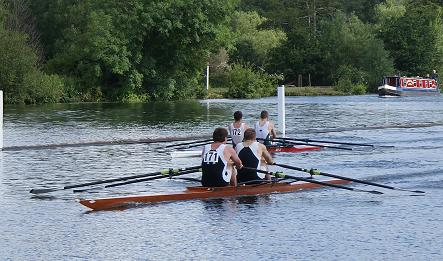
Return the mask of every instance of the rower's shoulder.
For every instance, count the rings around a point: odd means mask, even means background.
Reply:
[[[264,151],[267,151],[267,149],[265,145],[261,143],[257,142],[257,144],[258,148],[259,148]]]

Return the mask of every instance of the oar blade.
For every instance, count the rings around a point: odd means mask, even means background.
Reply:
[[[385,193],[375,190],[368,191],[370,190],[366,191],[367,192],[372,194],[376,194],[381,195],[379,194],[383,194]]]
[[[408,192],[418,193],[422,193],[422,194],[426,192],[418,190],[417,190],[413,190]]]
[[[32,194],[42,194],[56,191],[61,190],[63,189],[55,188],[49,188],[47,189],[31,189],[30,192]]]

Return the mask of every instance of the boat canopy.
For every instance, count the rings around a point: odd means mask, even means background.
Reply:
[[[437,89],[438,87],[436,79],[417,77],[410,77],[390,76],[386,76],[383,83],[387,85],[403,88],[410,88],[431,89]]]

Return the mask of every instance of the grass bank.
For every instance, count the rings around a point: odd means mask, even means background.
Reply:
[[[313,86],[309,87],[286,87],[285,92],[286,96],[342,96],[347,94],[336,90],[332,87],[324,87]],[[208,98],[211,99],[223,98],[227,98],[227,94],[228,90],[227,88],[210,88],[208,92]]]
[[[309,87],[285,87],[285,92],[286,96],[338,96],[347,95],[344,93],[336,90],[332,87],[324,87],[313,86]]]

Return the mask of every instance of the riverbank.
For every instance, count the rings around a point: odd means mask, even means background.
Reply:
[[[286,87],[285,92],[286,96],[343,96],[348,94],[343,92],[335,90],[333,86],[312,86],[310,87]],[[227,88],[210,88],[208,92],[207,97],[210,99],[224,98],[228,98],[227,94],[228,90]]]

